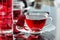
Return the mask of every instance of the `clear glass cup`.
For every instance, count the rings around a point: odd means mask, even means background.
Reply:
[[[36,12],[37,11],[34,12],[26,13],[25,17],[26,15],[26,21],[25,19],[26,24],[30,29],[32,32],[37,32],[41,31],[43,27],[48,25],[51,24],[52,18],[48,16],[48,12],[44,12],[40,11]],[[48,21],[48,19],[49,19],[49,20]]]

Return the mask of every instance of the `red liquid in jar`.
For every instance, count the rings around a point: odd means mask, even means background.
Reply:
[[[21,14],[21,10],[13,10],[13,18],[15,19],[19,19],[19,17]]]
[[[20,33],[21,32],[16,29],[16,26],[22,25],[21,24],[19,24],[21,19],[23,16],[21,16],[21,10],[13,10],[13,18],[14,20],[19,20],[13,25],[14,28],[13,28],[13,32],[14,34]],[[25,22],[23,21],[22,23]],[[22,24],[23,25],[23,24]]]
[[[26,22],[29,27],[32,31],[40,31],[40,28],[41,30],[44,26],[46,21],[46,19],[40,20],[34,20],[26,19]]]
[[[16,22],[17,26],[24,27],[25,19],[26,18],[25,15],[20,15],[20,16],[17,23]]]

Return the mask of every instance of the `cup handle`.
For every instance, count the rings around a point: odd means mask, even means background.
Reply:
[[[46,21],[46,22],[45,26],[49,26],[52,22],[52,17],[48,17]],[[49,19],[51,20],[48,20]]]

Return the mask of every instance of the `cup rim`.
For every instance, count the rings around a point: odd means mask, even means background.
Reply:
[[[34,20],[38,20],[47,19],[48,18],[48,14],[42,14],[38,15],[40,14],[35,15],[31,14],[32,15],[27,14],[26,17],[26,19]]]

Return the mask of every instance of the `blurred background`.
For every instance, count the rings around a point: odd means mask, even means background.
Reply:
[[[42,39],[44,39],[45,38],[46,40],[55,40],[55,35],[56,35],[56,4],[55,4],[55,0],[9,0],[9,1],[5,0],[2,1],[2,0],[0,0],[1,5],[0,6],[2,5],[3,6],[5,7],[6,6],[5,10],[7,8],[8,10],[5,11],[4,8],[2,6],[4,12],[7,12],[7,13],[3,13],[6,14],[6,17],[2,13],[0,17],[2,17],[2,14],[5,19],[8,17],[8,20],[10,20],[7,22],[7,20],[4,20],[4,22],[6,26],[3,25],[3,28],[2,28],[2,26],[0,27],[0,34],[1,36],[0,36],[0,39],[3,39],[4,38],[7,37],[6,39],[8,40],[8,39],[10,39],[10,40],[20,40],[21,37],[22,37],[22,39],[28,39],[28,37],[32,36],[30,34],[24,33],[23,31],[26,30],[26,31],[29,31],[29,29],[25,26],[26,24],[25,24],[26,15],[25,14],[30,12],[33,12],[36,11],[36,12],[41,12],[42,11],[42,12],[47,12],[49,17],[52,17],[52,21],[51,24],[47,26],[44,26],[41,32],[42,32],[41,35],[38,36],[43,36],[43,38]],[[8,24],[8,23],[11,24],[12,26],[9,25],[8,26],[6,24]],[[10,27],[10,30],[12,30],[12,31],[9,31],[8,27]],[[22,32],[20,31],[19,30],[22,30]],[[9,13],[10,15],[7,15]],[[3,18],[0,18],[0,19],[3,19]],[[17,27],[19,30],[17,30]],[[7,31],[7,32],[4,32],[4,31]],[[7,36],[10,36],[9,38]],[[2,11],[0,11],[1,13]],[[1,22],[2,20],[0,20]],[[4,29],[6,29],[6,30],[4,30]],[[21,29],[24,29],[24,30]],[[11,2],[9,3],[9,2]],[[12,7],[14,7],[12,8]],[[12,17],[10,18],[10,17]],[[12,22],[12,21],[14,21]],[[5,28],[3,29],[3,28]],[[3,37],[1,38],[1,37]],[[3,5],[4,4],[4,5]],[[0,9],[1,10],[1,9]],[[9,10],[9,11],[8,11]],[[13,11],[12,10],[13,10]],[[13,13],[12,12],[13,12]],[[33,14],[33,13],[32,13]],[[48,22],[47,22],[48,23]],[[1,24],[1,23],[0,23]],[[3,30],[2,29],[3,29]],[[3,32],[2,31],[3,31]],[[22,32],[23,32],[23,33]],[[12,38],[11,37],[12,37]],[[11,39],[10,38],[11,38]]]

